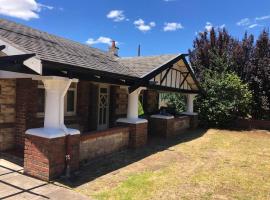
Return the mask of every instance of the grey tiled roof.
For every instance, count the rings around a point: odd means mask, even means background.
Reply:
[[[6,20],[0,18],[0,38],[19,47],[28,53],[36,53],[37,57],[43,60],[66,64],[74,66],[109,72],[124,75],[135,77],[141,77],[146,74],[175,57],[177,55],[167,55],[147,57],[121,58],[109,55],[109,54],[98,49],[94,48],[66,39],[44,32],[19,24]]]
[[[146,75],[155,69],[167,63],[178,56],[180,56],[175,54],[173,55],[162,55],[156,56],[138,57],[120,58],[118,60],[121,65],[128,67],[136,72],[139,77],[142,77]]]

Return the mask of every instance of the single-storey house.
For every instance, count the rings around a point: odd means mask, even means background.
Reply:
[[[193,98],[200,90],[192,68],[187,61],[185,54],[149,56],[145,57],[141,56],[124,58],[118,56],[118,50],[114,41],[107,52],[22,25],[0,18],[0,151],[14,149],[24,157],[24,173],[45,180],[49,180],[63,173],[78,169],[79,163],[126,148],[139,148],[146,143],[150,133],[162,135],[167,137],[187,128],[196,126],[197,116],[193,111]],[[187,94],[187,111],[180,117],[161,115],[159,111],[159,101],[160,93],[171,92]],[[140,103],[143,108],[145,116],[141,119],[138,115],[138,107]]]

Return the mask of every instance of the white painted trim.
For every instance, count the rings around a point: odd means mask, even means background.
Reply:
[[[155,115],[151,115],[151,118],[166,119],[174,119],[174,116],[169,116],[157,114]]]
[[[0,70],[0,78],[10,79],[23,78],[32,78],[32,79],[36,77],[36,78],[40,76],[36,75],[34,75],[21,73],[13,72],[8,71]]]
[[[115,122],[122,123],[135,124],[148,123],[148,120],[139,118],[135,119],[121,118],[120,118]]]
[[[23,54],[32,53],[34,52],[28,52],[26,51],[14,44],[9,41],[6,40],[2,38],[0,40],[0,45],[4,45],[7,47],[1,51],[9,56],[14,55],[18,55]],[[42,74],[42,66],[41,61],[37,56],[28,59],[24,61],[24,65],[28,67],[39,74]]]
[[[65,77],[53,76],[37,76],[32,79],[34,80],[42,80],[40,81],[47,80],[71,80],[73,82],[77,83],[78,81],[78,79],[73,79],[75,78],[71,79]]]
[[[80,134],[80,131],[75,129],[70,129],[68,128],[65,130],[58,128],[37,128],[35,129],[28,129],[25,134],[30,135],[46,138],[50,139],[55,138],[63,137],[67,135],[76,135]]]

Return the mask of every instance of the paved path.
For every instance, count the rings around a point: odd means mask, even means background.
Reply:
[[[45,182],[26,176],[22,174],[23,168],[0,157],[0,199],[3,200],[49,200],[47,199],[54,200],[88,200],[90,199],[66,188],[50,183]]]

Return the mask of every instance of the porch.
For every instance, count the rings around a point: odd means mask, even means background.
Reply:
[[[25,26],[2,20],[0,25],[6,28],[0,30],[0,100],[1,104],[0,117],[0,147],[1,151],[16,148],[24,154],[24,173],[48,181],[64,173],[68,176],[79,168],[80,162],[110,153],[125,148],[140,148],[147,143],[149,129],[156,123],[170,124],[173,126],[162,126],[161,129],[168,133],[167,127],[176,134],[181,128],[190,128],[190,117],[178,118],[171,116],[169,120],[160,113],[158,105],[159,92],[170,92],[183,93],[187,95],[187,116],[197,116],[193,112],[193,100],[195,95],[201,91],[193,71],[184,54],[150,56],[146,57],[120,58],[117,53],[118,49],[113,41],[108,53],[42,32]],[[144,109],[144,117],[139,117],[139,105]]]

